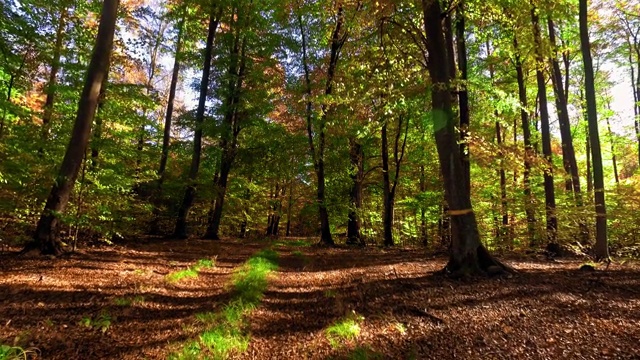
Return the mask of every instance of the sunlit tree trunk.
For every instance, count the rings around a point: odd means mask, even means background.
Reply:
[[[529,243],[534,243],[536,235],[535,226],[536,220],[533,199],[531,191],[530,176],[532,165],[535,155],[535,149],[531,141],[531,130],[529,118],[527,94],[522,63],[519,53],[519,45],[516,37],[514,35],[515,63],[518,87],[519,99],[521,105],[520,114],[523,132],[524,152],[524,163],[523,182],[525,201],[525,211],[527,219],[527,230]]]
[[[33,242],[24,249],[38,248],[42,254],[49,254],[58,255],[63,251],[62,244],[58,237],[59,214],[63,213],[66,208],[72,190],[85,154],[103,80],[107,75],[113,43],[119,0],[105,0],[103,4],[99,27],[95,45],[92,54],[79,104],[76,118],[69,143],[58,174],[38,223]]]
[[[609,260],[609,255],[607,233],[607,220],[603,171],[601,150],[597,118],[597,108],[595,92],[595,85],[588,29],[588,7],[587,0],[579,0],[579,17],[581,50],[583,59],[585,78],[585,92],[587,108],[587,112],[593,169],[594,191],[596,218],[596,234],[595,257],[596,261]]]
[[[539,20],[536,7],[532,7],[531,11],[531,15],[533,27],[534,39],[536,46],[536,77],[538,88],[539,106],[543,156],[546,162],[544,172],[545,207],[546,211],[546,215],[547,243],[556,243],[557,227],[557,223],[555,193],[552,156],[550,127],[547,103],[546,84],[546,80],[544,74],[544,60],[542,46],[541,32],[539,24]]]

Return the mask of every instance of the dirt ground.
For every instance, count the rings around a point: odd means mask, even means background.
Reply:
[[[585,260],[556,260],[508,257],[505,261],[519,271],[515,276],[468,281],[452,280],[434,273],[444,267],[445,259],[429,257],[422,249],[338,248],[303,247],[297,242],[249,242],[229,239],[218,242],[195,240],[180,241],[158,240],[125,245],[91,248],[60,258],[21,258],[10,252],[0,254],[0,343],[31,349],[31,359],[164,359],[186,341],[197,338],[198,330],[195,314],[220,309],[230,298],[233,290],[230,285],[232,272],[256,252],[271,245],[279,254],[279,269],[269,278],[269,286],[260,305],[248,318],[247,330],[252,335],[248,351],[231,357],[244,359],[640,359],[640,265],[615,263],[592,272],[578,270]],[[346,317],[357,318],[361,329],[357,338],[332,347],[326,335],[326,328]],[[201,269],[199,276],[174,283],[166,281],[166,274],[187,268],[199,260],[216,258],[214,267]]]

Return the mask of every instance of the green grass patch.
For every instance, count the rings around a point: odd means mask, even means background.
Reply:
[[[364,319],[361,315],[357,315],[355,312],[344,319],[339,320],[335,323],[327,328],[325,331],[326,336],[333,348],[338,348],[342,343],[355,340],[361,331],[360,324]]]
[[[196,314],[196,319],[205,325],[205,330],[199,336],[197,341],[192,341],[183,346],[182,350],[169,356],[170,360],[213,359],[226,359],[232,354],[245,352],[248,347],[250,336],[246,331],[246,323],[247,317],[258,305],[268,285],[268,275],[277,269],[278,254],[274,250],[266,249],[257,253],[245,262],[234,274],[232,278],[232,284],[234,291],[234,297],[221,311]]]
[[[139,296],[131,297],[118,297],[113,300],[114,305],[119,306],[126,307],[138,304],[142,304],[145,300],[144,296],[138,295]]]
[[[213,259],[202,259],[198,260],[195,264],[186,269],[170,273],[165,277],[166,281],[171,283],[175,283],[187,278],[196,278],[201,270],[207,268],[211,268],[215,266],[215,258]]]
[[[38,357],[39,350],[35,348],[24,349],[18,346],[12,346],[0,344],[0,360],[8,360],[27,359],[33,357]]]
[[[273,244],[276,246],[280,246],[299,247],[309,247],[314,245],[315,244],[311,241],[299,239],[297,240],[283,240],[277,241]]]
[[[109,312],[103,309],[99,315],[93,318],[91,317],[84,317],[80,320],[78,324],[83,327],[90,328],[96,330],[100,330],[104,334],[111,327],[112,323],[115,319],[111,316]]]

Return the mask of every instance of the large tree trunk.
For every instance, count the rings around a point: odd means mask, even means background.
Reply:
[[[535,45],[536,45],[536,76],[538,88],[539,108],[541,125],[542,149],[543,155],[546,162],[544,172],[544,180],[546,219],[547,237],[547,243],[556,243],[557,227],[557,223],[553,169],[551,141],[549,118],[547,103],[546,85],[546,81],[543,70],[544,62],[541,34],[536,7],[532,7],[531,12]],[[529,244],[534,246],[535,244]]]
[[[520,114],[523,132],[524,150],[524,163],[523,182],[525,201],[524,207],[527,219],[527,230],[529,243],[534,243],[536,236],[535,224],[536,220],[534,206],[534,200],[532,196],[530,181],[530,175],[533,161],[535,154],[535,149],[531,141],[531,131],[529,119],[527,95],[523,68],[520,56],[517,38],[514,35],[515,63],[518,87],[519,99],[521,106]]]
[[[64,212],[80,168],[87,146],[103,80],[107,75],[113,43],[119,0],[104,0],[98,32],[90,63],[87,71],[87,75],[79,103],[77,115],[69,143],[56,180],[51,190],[37,226],[33,243],[27,246],[26,250],[37,247],[42,254],[49,254],[58,255],[63,251],[61,242],[58,238],[57,228],[59,221],[58,215]]]
[[[583,59],[585,76],[585,91],[591,150],[593,165],[593,175],[595,191],[596,230],[595,261],[609,260],[609,255],[607,233],[607,221],[603,169],[597,117],[597,108],[595,92],[594,75],[590,48],[589,33],[587,15],[588,9],[587,0],[579,0],[579,18],[581,50]]]
[[[187,238],[187,224],[188,214],[194,200],[196,192],[197,180],[200,165],[202,146],[202,127],[203,123],[210,77],[210,73],[213,45],[217,28],[219,21],[216,8],[212,5],[209,21],[208,33],[205,48],[205,52],[203,68],[200,86],[199,102],[195,118],[194,147],[192,159],[188,177],[188,183],[178,215],[174,232],[174,236],[180,238]]]
[[[351,207],[348,216],[347,239],[347,244],[359,244],[364,245],[364,240],[361,235],[360,230],[360,219],[359,219],[362,203],[362,192],[364,173],[364,154],[362,145],[358,143],[356,139],[353,138],[349,139],[350,150],[351,172],[350,176],[352,181],[350,196]]]
[[[483,274],[503,271],[505,267],[492,257],[481,243],[475,216],[472,208],[468,190],[464,181],[462,159],[454,127],[454,117],[450,93],[451,79],[449,68],[447,51],[443,34],[441,20],[442,11],[438,0],[422,0],[426,38],[426,46],[429,53],[428,68],[432,84],[431,97],[435,136],[441,170],[444,182],[446,199],[450,209],[452,228],[452,242],[450,252],[450,258],[446,270],[457,276],[465,276],[475,274]]]

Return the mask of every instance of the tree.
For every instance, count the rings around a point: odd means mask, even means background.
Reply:
[[[451,217],[452,240],[449,259],[446,270],[457,276],[465,276],[473,274],[483,274],[502,271],[507,268],[492,257],[481,243],[475,215],[472,208],[469,192],[464,181],[462,159],[455,134],[453,109],[450,91],[451,77],[449,57],[453,55],[448,52],[442,27],[441,18],[442,11],[438,0],[422,0],[422,5],[424,25],[428,55],[428,71],[432,81],[431,98],[432,108],[431,112],[440,166],[445,188],[445,194]]]
[[[208,31],[205,49],[198,105],[195,117],[195,127],[193,145],[193,152],[190,169],[188,175],[189,182],[186,187],[185,193],[180,207],[173,236],[180,238],[187,238],[187,222],[189,211],[196,196],[197,179],[200,166],[202,151],[202,145],[203,127],[206,104],[210,78],[211,62],[213,55],[213,45],[219,21],[221,10],[217,7],[215,2],[212,2],[210,11]]]
[[[599,134],[597,118],[597,108],[595,92],[595,84],[588,24],[588,7],[587,0],[580,0],[579,7],[580,43],[585,75],[584,79],[589,135],[593,170],[594,192],[596,219],[596,242],[594,250],[596,261],[609,260],[609,255],[607,235],[607,218],[605,198],[604,177],[603,173],[602,158]]]
[[[558,224],[557,223],[556,206],[551,143],[551,139],[546,89],[546,81],[544,73],[544,63],[542,37],[539,22],[538,10],[535,6],[531,8],[531,17],[533,26],[534,40],[536,48],[536,77],[538,88],[539,107],[541,124],[542,142],[542,149],[544,158],[546,162],[544,172],[544,183],[547,225],[547,242],[552,244],[556,242]]]
[[[26,246],[25,251],[38,248],[42,254],[60,255],[63,251],[62,244],[57,235],[60,214],[64,212],[84,157],[91,130],[91,125],[94,117],[103,80],[107,75],[113,43],[119,0],[104,0],[100,20],[99,28],[78,107],[76,119],[71,137],[56,180],[51,190],[37,226],[33,242]]]

